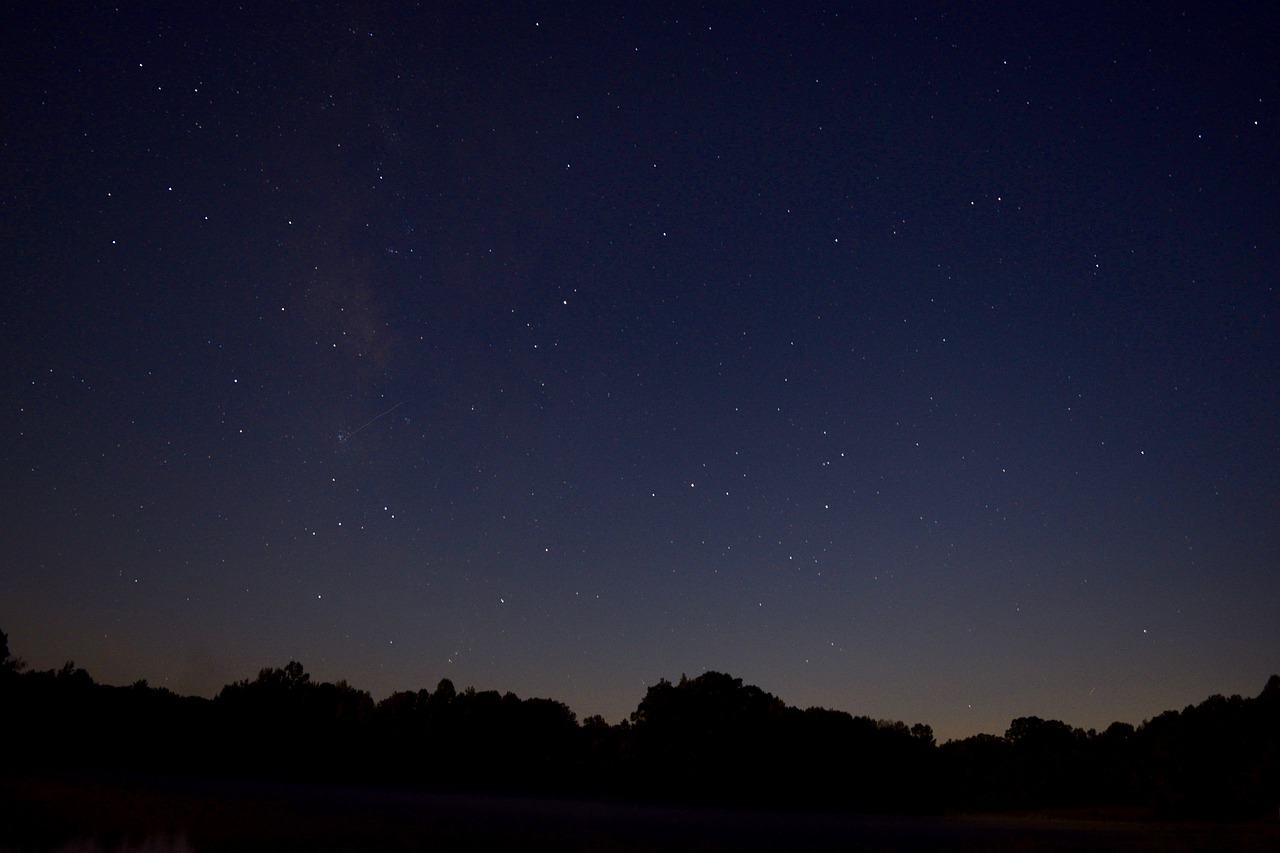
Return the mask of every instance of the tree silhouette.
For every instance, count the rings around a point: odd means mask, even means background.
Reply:
[[[1034,716],[1014,719],[1004,736],[1010,745],[1009,762],[1005,769],[1011,794],[1018,807],[1037,807],[1051,804],[1080,805],[1090,798],[1085,775],[1084,750],[1086,733],[1057,720],[1045,720]]]
[[[13,657],[10,652],[8,644],[8,636],[2,631],[0,631],[0,677],[21,672],[25,669],[26,665],[24,661],[20,658]]]
[[[1099,734],[1037,717],[1016,717],[1002,736],[985,734],[937,745],[930,726],[874,719],[825,708],[800,709],[720,671],[651,685],[628,720],[612,725],[595,715],[580,722],[563,702],[469,687],[459,692],[446,677],[433,690],[400,691],[379,702],[346,682],[316,682],[297,660],[225,686],[214,700],[180,696],[141,680],[125,688],[101,685],[71,660],[56,670],[21,671],[0,631],[0,711],[8,734],[4,767],[181,773],[512,792],[573,793],[741,806],[888,812],[1113,806],[1146,807],[1165,817],[1224,819],[1273,815],[1280,802],[1280,676],[1272,676],[1256,698],[1214,696],[1184,710],[1167,712],[1138,726],[1116,722]]]

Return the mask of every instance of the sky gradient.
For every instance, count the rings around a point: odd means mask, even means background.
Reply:
[[[1014,716],[1037,715],[1088,728],[1141,720],[1217,693],[1255,695],[1280,667],[1280,128],[1277,12],[1267,4],[1074,11],[1056,4],[976,11],[937,3],[870,11],[857,4],[501,4],[269,4],[160,7],[125,4],[66,10],[14,3],[0,11],[2,331],[0,623],[14,652],[43,669],[72,658],[102,682],[148,682],[199,695],[296,658],[319,680],[344,679],[381,697],[439,681],[564,700],[579,714],[623,719],[658,678],[723,670],[795,703],[932,725],[942,738],[1003,731]]]

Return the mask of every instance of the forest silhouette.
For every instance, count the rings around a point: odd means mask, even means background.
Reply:
[[[1015,718],[1002,735],[984,734],[938,744],[929,725],[885,721],[819,707],[801,709],[727,674],[712,672],[651,685],[628,720],[612,725],[596,715],[580,721],[564,702],[456,687],[444,678],[432,689],[397,692],[380,701],[346,682],[315,682],[296,660],[225,686],[214,699],[185,696],[140,681],[127,687],[100,684],[71,662],[56,670],[32,670],[9,653],[7,638],[0,632],[0,713],[6,744],[0,770],[13,773],[74,770],[333,783],[471,792],[578,796],[633,801],[845,812],[912,814],[1051,809],[1116,809],[1159,818],[1229,820],[1275,817],[1280,798],[1280,676],[1273,675],[1256,698],[1214,696],[1181,711],[1171,710],[1136,726],[1118,721],[1099,733],[1036,717]]]

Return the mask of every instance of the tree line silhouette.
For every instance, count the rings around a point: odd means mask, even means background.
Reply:
[[[1280,802],[1280,676],[1273,675],[1257,698],[1215,696],[1135,726],[1118,721],[1100,733],[1037,717],[1015,718],[1003,735],[982,734],[938,745],[928,725],[884,721],[824,708],[802,709],[719,671],[651,685],[628,720],[612,725],[597,715],[580,721],[563,702],[469,689],[458,691],[447,677],[432,690],[402,691],[375,702],[369,693],[345,683],[316,683],[296,660],[226,686],[212,699],[184,696],[140,682],[122,687],[99,684],[70,661],[58,670],[30,670],[9,652],[6,636],[0,632],[0,720],[6,744],[0,770],[78,769],[421,787],[439,789],[584,796],[735,806],[910,813],[1069,808],[1122,808],[1167,818],[1237,819],[1275,816]]]

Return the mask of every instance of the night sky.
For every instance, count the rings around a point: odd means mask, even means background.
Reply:
[[[628,4],[208,4],[5,4],[0,14],[0,324],[1,630],[36,669],[73,659],[97,679],[213,696],[222,685],[297,658],[317,680],[347,680],[378,698],[440,681],[562,700],[578,714],[622,720],[658,678],[722,670],[797,704],[932,725],[941,739],[1005,730],[1013,716],[1036,715],[1088,728],[1141,720],[1217,693],[1255,695],[1280,665],[1280,16],[1271,5],[1017,4],[669,4]]]

